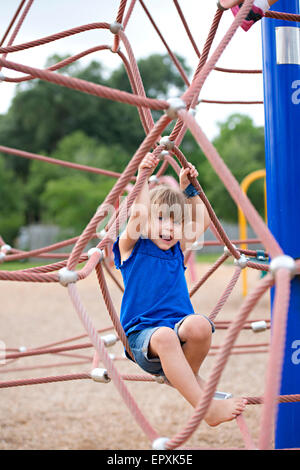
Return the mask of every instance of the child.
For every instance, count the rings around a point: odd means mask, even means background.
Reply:
[[[277,2],[277,0],[254,0],[252,7],[246,18],[242,21],[241,27],[246,31],[257,21],[263,17],[265,13],[273,4]],[[219,0],[217,3],[219,9],[224,10],[231,8],[232,12],[235,16],[238,14],[239,10],[242,6],[244,0]]]
[[[147,180],[136,199],[126,228],[113,245],[116,266],[122,273],[125,289],[122,301],[120,319],[136,362],[149,374],[165,376],[172,386],[176,388],[194,408],[199,404],[204,383],[198,375],[198,371],[210,348],[214,324],[202,314],[195,314],[190,300],[184,273],[185,268],[182,249],[197,239],[209,225],[209,216],[194,187],[189,184],[188,175],[195,178],[199,173],[191,163],[188,168],[180,170],[180,190],[162,186],[158,186],[149,192]],[[206,422],[212,426],[232,420],[244,410],[247,401],[240,398],[231,398],[224,400],[213,399],[205,417]],[[153,154],[147,154],[139,166],[137,181],[145,169],[154,170],[159,161]]]

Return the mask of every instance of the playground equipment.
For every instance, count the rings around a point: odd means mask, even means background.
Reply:
[[[257,180],[263,178],[265,179],[266,174],[266,170],[258,170],[251,173],[244,178],[240,185],[243,192],[246,194],[251,184]],[[243,212],[239,206],[238,208],[238,215],[239,231],[239,235],[241,240],[245,240],[248,238],[247,229],[247,221],[245,216]],[[242,273],[242,290],[243,296],[247,296],[247,269],[244,269]],[[265,221],[266,219],[266,187],[264,182],[264,187]],[[242,249],[246,250],[248,247],[247,243],[243,243],[240,245]]]
[[[300,175],[298,133],[297,128],[300,121],[300,109],[298,95],[299,91],[300,51],[299,45],[300,33],[299,24],[294,25],[282,21],[276,22],[264,22],[262,28],[265,116],[266,179],[267,197],[268,225],[285,253],[295,259],[300,258],[300,252],[298,232],[299,226],[297,215],[300,209],[299,173]],[[291,296],[283,331],[284,339],[282,345],[282,372],[280,388],[281,393],[292,393],[295,389],[300,390],[299,372],[293,354],[299,337],[300,287],[298,277],[291,282]],[[275,435],[275,448],[299,447],[300,437],[300,409],[293,405],[288,410],[279,405],[278,418]],[[280,3],[280,9],[300,14],[300,7],[299,0],[286,0]],[[272,311],[273,321],[276,312]],[[272,290],[272,298],[276,295]],[[275,9],[279,8],[277,2]]]
[[[224,11],[217,9],[202,55],[197,53],[199,60],[198,66],[190,83],[176,58],[172,58],[188,87],[181,97],[167,100],[151,99],[145,96],[141,79],[125,29],[134,9],[135,1],[131,1],[125,16],[126,1],[121,1],[115,22],[110,23],[95,23],[79,27],[20,45],[13,45],[15,37],[33,2],[29,0],[7,46],[0,46],[0,67],[28,74],[17,78],[2,77],[3,81],[20,81],[38,78],[83,92],[137,106],[146,136],[122,174],[116,176],[117,182],[80,236],[55,245],[64,246],[75,243],[72,253],[59,262],[37,268],[32,268],[13,272],[0,271],[0,280],[35,282],[60,282],[67,290],[75,310],[81,320],[95,350],[91,373],[16,381],[0,382],[0,388],[75,379],[91,379],[105,383],[112,380],[135,419],[147,436],[154,449],[174,449],[183,445],[201,422],[211,401],[238,334],[247,323],[248,315],[261,297],[272,286],[276,287],[273,308],[273,330],[264,397],[247,397],[248,405],[263,403],[259,440],[254,442],[242,416],[236,418],[247,449],[270,449],[274,421],[278,401],[288,403],[287,407],[291,407],[291,402],[299,401],[300,397],[297,393],[278,396],[286,326],[286,319],[290,298],[290,280],[300,273],[300,264],[295,258],[295,253],[288,254],[265,224],[239,186],[237,182],[199,126],[191,112],[198,102],[200,93],[204,83],[225,49],[251,8],[253,0],[246,0],[232,24],[212,54],[208,56]],[[144,171],[139,183],[134,186],[107,224],[105,232],[96,246],[89,253],[84,252],[86,244],[97,237],[96,228],[106,215],[108,210],[126,190],[144,156],[151,150],[158,156],[167,151],[171,161],[175,157],[182,167],[187,167],[187,161],[179,147],[186,129],[189,129],[234,200],[244,213],[271,258],[269,267],[255,262],[256,252],[237,248],[227,236],[197,180],[191,179],[208,211],[218,240],[225,248],[221,257],[197,283],[190,292],[191,297],[230,255],[234,260],[235,269],[233,275],[209,317],[214,320],[231,293],[243,269],[247,267],[268,272],[255,289],[245,298],[240,310],[228,327],[225,339],[217,353],[215,363],[208,378],[201,401],[184,427],[173,437],[161,437],[149,423],[126,386],[124,380],[155,380],[152,376],[137,375],[133,377],[121,376],[106,350],[107,345],[113,338],[101,338],[92,323],[79,295],[76,284],[86,277],[95,269],[103,297],[118,337],[129,352],[128,344],[110,297],[103,271],[105,264],[105,251],[113,242],[118,229],[126,220],[130,208],[148,176],[148,171]],[[109,48],[123,60],[130,79],[133,93],[129,93],[58,74],[53,71],[79,58],[73,57],[44,70],[7,60],[6,55],[23,49],[37,46],[91,29],[103,29],[115,35],[113,47],[102,46],[103,50]],[[54,245],[26,253],[14,249],[1,240],[1,262],[52,252]],[[45,353],[45,349],[52,352],[56,349],[50,347],[33,351],[20,351],[7,355],[9,359]],[[295,21],[300,21],[300,15],[268,12],[267,17]],[[0,151],[14,154],[27,158],[47,158],[2,146]],[[150,109],[165,111],[160,119],[154,124]],[[176,122],[169,136],[161,137],[166,128],[174,119]],[[157,174],[157,179],[163,174],[170,160],[165,159]],[[187,32],[188,28],[178,2],[174,2]],[[129,59],[118,49],[121,42],[125,47]],[[296,3],[291,0],[288,4],[292,11],[296,10]],[[253,328],[258,330],[267,326],[263,322]],[[104,370],[96,366],[101,359],[104,365]],[[297,443],[289,441],[287,447],[296,447]],[[299,319],[299,309],[295,314],[295,321]],[[76,269],[83,261],[85,266]],[[292,212],[296,218],[299,212]],[[300,432],[296,436],[299,443]],[[268,88],[269,77],[265,82]],[[139,2],[145,8],[144,2]]]

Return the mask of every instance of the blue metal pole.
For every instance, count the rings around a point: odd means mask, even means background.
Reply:
[[[295,258],[300,258],[300,141],[299,137],[300,123],[300,23],[264,18],[262,22],[263,70],[265,114],[265,140],[268,224],[271,230],[286,254]],[[300,394],[300,281],[298,276],[292,280],[291,291],[291,297],[288,315],[288,320],[280,394]],[[278,405],[278,413],[275,428],[275,448],[300,448],[300,403],[287,403]],[[272,7],[272,11],[276,11],[300,14],[300,0],[280,0]],[[275,293],[272,291],[271,301]]]

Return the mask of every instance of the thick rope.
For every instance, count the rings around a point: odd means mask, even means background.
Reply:
[[[22,9],[26,1],[27,0],[21,0],[21,1],[12,19],[3,36],[0,42],[0,47],[2,46],[9,33]]]
[[[165,110],[169,107],[168,103],[162,100],[141,97],[124,91],[113,89],[106,86],[92,83],[82,79],[57,74],[49,70],[45,70],[24,65],[2,59],[0,59],[0,65],[10,69],[29,74],[34,77],[59,85],[74,89],[89,94],[107,99],[112,99],[121,102],[137,106],[142,105],[146,107],[150,107],[157,110]]]
[[[123,329],[120,322],[119,317],[116,312],[111,298],[109,292],[105,279],[102,267],[99,262],[96,267],[96,271],[99,284],[102,292],[103,298],[107,307],[110,317],[119,337],[127,351],[130,355],[133,360],[133,356],[131,351],[129,345],[127,338]]]
[[[113,382],[133,416],[151,441],[152,441],[159,436],[144,416],[137,405],[134,399],[128,390],[108,354],[103,342],[97,333],[79,297],[75,284],[69,284],[68,287],[69,294],[75,309],[87,332],[94,346],[106,368],[109,376]]]
[[[21,27],[24,22],[27,15],[32,5],[34,0],[28,0],[28,2],[25,7],[23,12],[14,30],[10,39],[9,38],[8,46],[11,46],[13,43]],[[5,59],[8,53],[4,53],[2,57],[3,58]],[[0,66],[0,70],[1,72],[1,68]]]
[[[276,410],[276,398],[279,392],[284,349],[287,323],[287,317],[290,294],[290,275],[289,270],[279,269],[276,275],[276,283],[272,322],[272,332],[271,349],[267,368],[263,411],[261,421],[261,428],[259,440],[259,449],[268,449],[270,445],[271,433],[277,415]]]
[[[233,275],[224,292],[217,303],[213,310],[209,315],[209,318],[213,321],[221,310],[227,301],[235,286],[240,276],[241,270],[238,266],[235,270]]]

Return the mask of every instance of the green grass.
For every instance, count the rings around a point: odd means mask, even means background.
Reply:
[[[0,265],[0,270],[13,271],[21,270],[44,265],[49,264],[55,261],[50,260],[36,261],[31,261],[25,260],[23,261],[17,261],[5,262]],[[196,262],[201,263],[207,263],[212,264],[222,255],[219,253],[196,253]],[[85,264],[81,262],[81,264],[76,267],[79,269]]]
[[[43,261],[37,262],[30,261],[24,260],[26,261],[15,261],[5,262],[1,264],[0,265],[0,270],[12,271],[19,270],[27,269],[28,268],[40,266],[49,263],[41,262]]]

